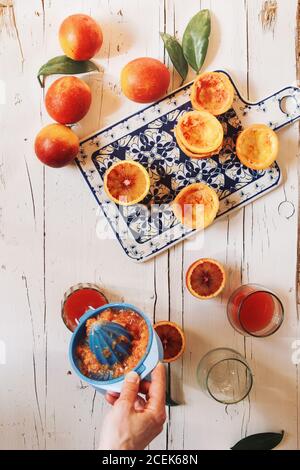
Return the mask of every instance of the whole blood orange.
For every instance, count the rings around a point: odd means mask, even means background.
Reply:
[[[131,61],[122,69],[121,76],[121,87],[124,94],[131,100],[141,103],[149,103],[157,100],[165,94],[168,88],[170,80],[170,73],[167,67],[163,63],[156,59],[147,57],[142,57]]]
[[[109,198],[120,205],[126,206],[138,203],[143,200],[149,191],[150,185],[150,178],[145,168],[138,162],[131,160],[115,162],[111,167],[109,167],[104,176],[104,189]]]
[[[215,115],[219,115],[224,113],[232,107],[234,96],[234,88],[228,77],[224,73],[218,72],[206,72],[196,77],[191,89],[191,100],[193,108],[197,110],[206,110]]]
[[[184,334],[182,330],[176,323],[168,321],[161,321],[154,324],[154,329],[161,341],[163,348],[164,353],[164,357],[163,362],[172,362],[176,360],[183,354],[185,347],[185,338]]]
[[[72,124],[77,122],[83,118],[87,113],[90,107],[92,98],[90,87],[82,80],[74,76],[66,76],[56,80],[48,89],[45,100],[45,106],[50,116],[56,121],[62,124]]]
[[[182,189],[175,198],[172,204],[172,207],[174,214],[181,223],[186,226],[193,229],[206,228],[212,223],[216,216],[219,208],[219,201],[216,191],[204,183],[195,183],[190,185],[189,185]]]
[[[278,138],[275,132],[269,127],[263,124],[253,124],[241,132],[238,137],[236,145],[236,152],[239,159],[243,165],[255,170],[263,170],[269,167],[275,160],[277,158],[279,145]]]
[[[88,60],[95,56],[102,46],[103,38],[102,30],[95,20],[89,16],[84,14],[75,14],[66,18],[61,25],[59,31],[59,38],[60,44],[65,54],[72,59],[78,61]]]
[[[188,268],[186,275],[186,284],[189,291],[193,296],[203,300],[215,297],[220,294],[224,287],[226,278],[225,271],[221,264],[213,259],[204,258],[196,261]]]
[[[206,111],[188,111],[179,118],[176,128],[176,135],[186,148],[193,153],[204,154],[212,152],[219,148],[222,144],[224,136],[223,127],[216,117]]]
[[[62,167],[73,161],[79,151],[79,139],[75,133],[65,125],[55,123],[46,126],[40,130],[36,137],[34,147],[35,145],[35,152],[39,160],[46,165],[56,168]]]

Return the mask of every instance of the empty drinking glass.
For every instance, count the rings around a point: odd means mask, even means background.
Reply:
[[[203,392],[217,401],[224,404],[234,404],[244,399],[249,393],[252,387],[253,381],[252,373],[246,359],[238,352],[229,348],[217,348],[207,353],[201,360],[198,365],[197,372],[197,380]]]

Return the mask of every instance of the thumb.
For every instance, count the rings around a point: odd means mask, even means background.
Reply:
[[[134,371],[130,371],[125,377],[125,380],[118,400],[119,402],[121,401],[126,402],[131,406],[133,406],[137,398],[138,393],[139,389],[140,379],[139,375]]]

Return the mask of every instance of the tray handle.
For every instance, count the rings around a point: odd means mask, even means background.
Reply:
[[[266,109],[269,120],[268,124],[275,130],[278,130],[300,119],[300,88],[292,86],[283,89],[259,103],[254,106],[266,111]]]

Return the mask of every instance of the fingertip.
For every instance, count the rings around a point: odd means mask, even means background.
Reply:
[[[128,372],[125,377],[125,382],[130,383],[138,384],[140,382],[140,378],[138,374],[135,371],[131,370],[133,371]]]
[[[107,391],[106,394],[107,395],[109,395],[113,397],[119,397],[120,393],[118,392],[111,391]]]
[[[109,404],[113,406],[119,397],[120,395],[120,393],[111,391],[107,391],[105,395],[105,399],[107,402]]]
[[[105,397],[106,402],[110,405],[113,405],[115,400],[116,400],[115,398],[108,394],[106,394]]]

